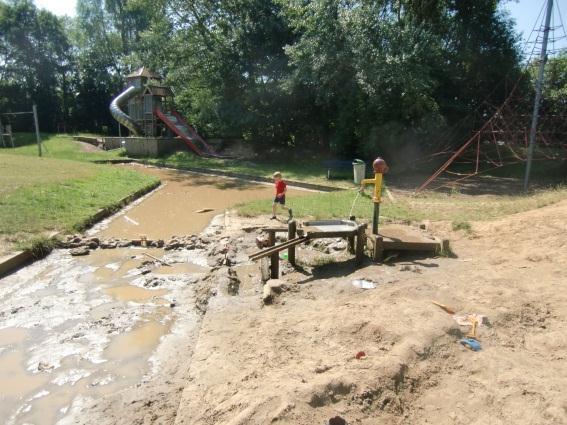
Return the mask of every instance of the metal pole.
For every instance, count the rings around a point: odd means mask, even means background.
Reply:
[[[372,234],[377,235],[378,233],[379,217],[380,203],[376,202],[374,202],[373,220],[372,229]]]
[[[533,112],[531,125],[526,168],[524,183],[524,191],[528,190],[536,136],[539,111],[542,94],[542,90],[545,66],[547,59],[547,48],[551,16],[553,5],[553,0],[548,0],[547,4],[546,17],[544,27],[544,31],[537,82],[536,83],[536,91]]]
[[[36,104],[34,102],[33,107],[33,111],[35,128],[36,138],[37,143],[38,147],[38,154],[40,158],[42,155],[41,139],[40,137],[38,121],[37,110]]]

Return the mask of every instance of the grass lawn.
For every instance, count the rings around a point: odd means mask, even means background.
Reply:
[[[567,187],[563,186],[555,189],[540,190],[529,196],[517,195],[519,196],[446,194],[429,192],[415,196],[404,194],[395,194],[395,202],[390,201],[385,195],[381,206],[381,219],[387,221],[391,220],[418,221],[424,220],[439,221],[451,221],[455,223],[465,223],[469,221],[479,221],[488,220],[545,206],[567,198]],[[347,218],[357,194],[356,190],[347,190],[338,192],[322,193],[293,198],[289,197],[288,203],[297,217],[330,218]],[[252,216],[271,213],[271,200],[255,201],[237,206],[238,213],[245,216]],[[371,220],[373,208],[371,198],[367,195],[358,198],[352,213],[358,218],[365,220]]]
[[[327,180],[326,175],[327,171],[322,164],[323,158],[319,159],[291,160],[284,158],[278,162],[274,162],[258,160],[250,161],[231,159],[222,159],[202,158],[188,152],[178,152],[156,159],[145,159],[148,163],[156,165],[180,168],[185,167],[195,167],[220,170],[270,178],[275,171],[282,171],[285,180],[294,180],[342,188],[350,188],[354,187],[352,180],[352,170],[348,170],[335,172],[336,175],[344,178]]]
[[[197,156],[190,152],[177,152],[158,158],[139,158],[140,160],[153,165],[177,168],[190,167],[196,167],[248,174],[270,178],[275,170],[283,172],[285,179],[294,180],[343,188],[352,188],[352,170],[337,171],[333,174],[340,178],[328,180],[326,176],[326,170],[322,165],[322,159],[307,159],[299,161],[290,161],[285,157],[279,163],[259,160],[253,162],[244,160],[203,158]],[[71,135],[54,135],[42,134],[43,148],[43,157],[51,158],[69,159],[79,161],[105,160],[127,158],[122,150],[86,152],[81,149],[81,145],[73,141]],[[0,150],[11,154],[37,156],[37,147],[34,133],[16,133],[15,138],[16,149]]]
[[[66,159],[78,161],[87,161],[117,159],[123,157],[124,154],[122,150],[108,151],[97,151],[87,152],[82,150],[82,145],[74,141],[72,135],[57,135],[41,134],[43,148],[42,151],[44,158],[51,158]],[[16,133],[14,136],[15,148],[0,149],[0,154],[7,153],[16,155],[38,156],[38,150],[34,133]]]
[[[113,205],[126,196],[155,182],[155,178],[122,168],[66,160],[6,154],[0,150],[0,250],[5,252],[14,247],[21,249],[33,246],[49,231],[72,231],[81,229],[89,218],[101,208]]]

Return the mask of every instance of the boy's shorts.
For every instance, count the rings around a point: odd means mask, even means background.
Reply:
[[[285,195],[281,197],[277,197],[277,195],[274,199],[274,204],[276,204],[278,203],[282,205],[285,205],[286,201],[285,200]]]

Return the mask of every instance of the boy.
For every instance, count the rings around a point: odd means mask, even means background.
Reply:
[[[273,202],[272,209],[273,215],[271,218],[272,220],[276,219],[276,210],[277,204],[280,204],[282,208],[288,211],[289,217],[291,220],[292,216],[292,210],[284,205],[286,201],[285,196],[287,191],[287,187],[286,183],[282,180],[282,174],[279,172],[275,172],[273,175],[275,186],[276,194]]]

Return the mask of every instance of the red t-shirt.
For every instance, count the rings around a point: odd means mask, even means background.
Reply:
[[[277,195],[283,194],[286,188],[286,185],[284,181],[282,180],[280,180],[275,183],[276,192],[276,196]]]

